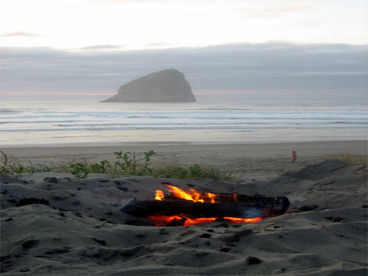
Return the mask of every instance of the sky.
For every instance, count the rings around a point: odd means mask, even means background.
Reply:
[[[159,69],[175,68],[184,72],[195,91],[246,91],[298,93],[352,93],[359,94],[366,93],[368,29],[368,1],[364,0],[67,0],[0,0],[0,95],[19,93],[114,93],[122,83]]]

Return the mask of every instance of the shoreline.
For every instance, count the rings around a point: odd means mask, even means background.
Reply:
[[[143,141],[141,142],[101,142],[73,143],[61,143],[39,144],[31,144],[9,145],[0,145],[0,149],[11,149],[38,148],[79,148],[102,147],[114,147],[125,146],[129,147],[162,146],[208,146],[213,146],[220,145],[218,146],[229,145],[239,146],[244,145],[267,145],[290,144],[320,143],[343,143],[350,142],[366,143],[368,146],[368,140],[356,139],[350,139],[346,140],[322,140],[300,141],[283,141],[267,142],[263,141],[257,142],[253,141],[240,143],[236,141],[232,142],[231,141],[221,142],[218,141],[214,142],[209,141],[203,142],[170,141],[162,141],[158,142],[154,141],[148,142]]]

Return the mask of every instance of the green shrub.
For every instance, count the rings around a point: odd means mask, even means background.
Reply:
[[[87,164],[85,163],[77,162],[79,163],[71,164],[70,167],[70,173],[79,178],[86,178],[90,172],[90,171]]]

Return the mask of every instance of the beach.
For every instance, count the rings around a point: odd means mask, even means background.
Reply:
[[[0,133],[0,274],[6,276],[21,275],[162,276],[211,275],[290,276],[368,276],[368,107],[367,80],[368,56],[367,1],[217,1],[201,0],[173,1],[109,0],[50,1],[2,0],[0,4]]]
[[[125,152],[135,152],[139,154],[153,150],[159,155],[152,158],[152,164],[158,166],[162,165],[171,166],[179,165],[188,166],[195,164],[213,167],[232,173],[240,180],[263,180],[272,178],[286,172],[300,169],[307,165],[319,162],[346,154],[351,155],[363,156],[367,154],[367,141],[322,141],[316,142],[279,143],[269,144],[260,143],[256,144],[201,144],[179,143],[120,143],[88,144],[84,147],[82,144],[34,147],[3,147],[2,150],[9,155],[26,162],[30,161],[34,164],[44,164],[49,165],[69,162],[75,160],[85,160],[91,162],[97,162],[103,160],[114,160],[114,152],[120,151]],[[298,154],[297,162],[291,164],[291,153],[294,149]]]
[[[115,176],[91,173],[86,179],[78,179],[69,174],[52,172],[29,174],[18,177],[1,175],[1,270],[4,275],[24,274],[51,275],[159,275],[367,275],[367,167],[363,164],[350,164],[337,159],[348,155],[366,159],[366,141],[336,142],[281,143],[275,144],[201,144],[157,144],[70,146],[2,148],[9,156],[35,163],[58,163],[84,158],[90,162],[112,158],[112,152],[121,150],[139,153],[154,150],[160,155],[152,159],[154,166],[199,164],[233,172],[236,177],[230,181],[221,181],[201,178],[183,179],[153,178],[148,176]],[[162,181],[186,190],[193,188],[199,191],[250,195],[259,194],[270,197],[287,196],[290,204],[287,214],[267,218],[255,223],[232,223],[228,221],[220,221],[192,226],[154,226],[143,223],[141,219],[125,213],[120,210],[134,198],[140,200],[153,199],[156,189],[163,189]],[[297,151],[298,156],[295,163],[291,162],[291,150]]]

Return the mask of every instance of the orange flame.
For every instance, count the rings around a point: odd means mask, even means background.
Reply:
[[[206,193],[207,197],[209,198],[211,203],[215,203],[216,194],[210,193]]]
[[[162,201],[163,197],[164,199],[164,195],[163,191],[159,190],[156,190],[155,198],[153,199],[160,201]]]
[[[168,189],[170,196],[182,199],[200,203],[210,202],[211,203],[215,203],[216,201],[216,194],[210,193],[202,193],[198,192],[194,189],[190,189],[187,192],[175,186],[167,184],[164,184]],[[156,190],[156,193],[155,200],[162,200],[164,197],[164,192],[160,190]],[[236,198],[236,194],[234,194],[234,199]]]
[[[201,198],[201,194],[195,190],[194,189],[190,189],[189,192],[185,192],[185,191],[175,186],[170,185],[168,184],[164,184],[168,189],[168,190],[173,197],[182,198],[180,199],[189,200],[195,202],[204,202],[204,199]]]

